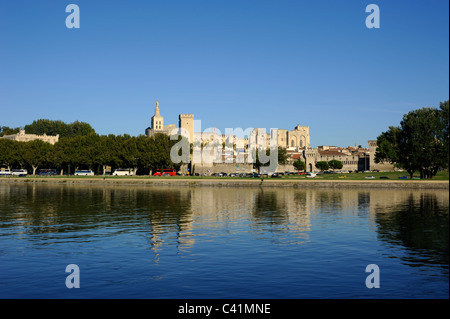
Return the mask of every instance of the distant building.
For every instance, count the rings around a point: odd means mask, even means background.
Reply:
[[[288,149],[292,149],[297,148],[302,149],[310,147],[310,141],[309,126],[303,126],[297,125],[293,130],[289,131],[281,129],[278,130],[278,146]]]
[[[13,140],[20,142],[26,142],[36,140],[41,140],[41,141],[49,143],[53,145],[58,142],[59,138],[59,134],[55,136],[47,135],[44,132],[44,135],[28,134],[25,133],[25,130],[20,130],[18,134],[7,135],[3,136],[3,138]]]
[[[370,166],[372,170],[378,169],[379,170],[392,170],[394,169],[394,165],[390,163],[386,162],[387,163],[376,163],[375,160],[375,155],[377,148],[377,140],[370,140],[368,141],[370,153]]]
[[[145,136],[149,137],[156,135],[154,134],[161,133],[169,135],[175,130],[179,130],[178,129],[175,124],[164,125],[164,117],[160,114],[159,103],[160,102],[156,101],[155,115],[151,119],[151,127],[148,127],[145,131]],[[194,142],[193,141],[194,129],[194,114],[179,114],[179,128],[182,128],[181,134],[184,135],[183,132],[186,132],[188,138],[190,143]]]
[[[352,147],[344,148],[324,146],[320,146],[315,149],[311,148],[305,149],[300,157],[305,162],[307,171],[317,171],[315,164],[320,161],[324,161],[328,162],[332,160],[337,160],[343,163],[342,171],[362,171],[371,170],[369,162],[369,149],[365,148],[354,148]]]
[[[277,141],[279,147],[286,149],[289,159],[288,164],[279,166],[277,171],[295,171],[292,163],[299,159],[305,162],[307,171],[317,171],[316,162],[323,161],[338,160],[343,163],[342,171],[364,171],[377,169],[382,170],[393,170],[393,164],[378,164],[373,161],[376,150],[376,141],[369,141],[369,148],[364,148],[353,146],[345,148],[334,146],[319,146],[313,149],[310,144],[310,137],[309,126],[296,125],[293,130],[279,129],[267,132],[265,128],[254,128],[244,134],[248,137],[239,137],[234,134],[222,134],[215,128],[207,132],[194,132],[194,114],[180,114],[178,128],[175,124],[164,125],[164,118],[160,113],[159,104],[157,100],[154,115],[151,119],[151,126],[145,130],[145,134],[149,137],[160,132],[169,135],[174,133],[186,136],[195,147],[204,146],[212,143],[218,147],[210,149],[214,162],[204,162],[196,164],[196,172],[201,173],[227,172],[225,173],[249,172],[253,170],[252,164],[247,161],[252,149],[264,147],[270,148],[271,140]]]

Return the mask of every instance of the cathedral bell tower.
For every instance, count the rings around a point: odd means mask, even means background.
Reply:
[[[151,129],[155,131],[160,131],[164,129],[164,120],[162,116],[160,114],[159,103],[160,102],[156,101],[155,115],[151,118]]]

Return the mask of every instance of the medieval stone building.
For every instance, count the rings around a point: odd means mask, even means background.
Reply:
[[[246,130],[246,136],[236,136],[236,134],[222,134],[215,128],[206,132],[194,132],[194,114],[180,114],[178,127],[173,124],[165,125],[163,117],[160,113],[159,104],[157,100],[154,115],[151,119],[151,126],[145,130],[145,134],[149,137],[157,133],[172,134],[180,134],[187,137],[194,146],[202,148],[206,145],[213,145],[208,155],[212,156],[213,160],[196,162],[196,172],[208,174],[219,172],[234,173],[249,172],[253,171],[253,165],[246,160],[251,158],[250,153],[256,148],[264,147],[268,149],[272,148],[271,142],[275,141],[278,147],[286,149],[289,159],[287,165],[279,165],[277,171],[296,171],[292,164],[299,159],[306,163],[306,171],[317,171],[316,163],[320,161],[340,160],[343,164],[342,171],[364,171],[377,169],[382,170],[390,170],[394,167],[389,164],[377,164],[373,161],[376,148],[376,141],[369,141],[369,148],[347,147],[347,148],[324,146],[312,148],[310,144],[310,135],[309,126],[296,125],[293,130],[279,129],[268,132],[263,128],[257,128]]]
[[[22,142],[26,142],[36,140],[41,140],[41,141],[49,143],[53,145],[58,142],[59,138],[59,135],[54,136],[50,135],[46,135],[45,133],[42,135],[31,134],[27,134],[26,135],[25,130],[20,130],[18,134],[7,135],[3,136],[4,139],[8,139],[17,141]]]

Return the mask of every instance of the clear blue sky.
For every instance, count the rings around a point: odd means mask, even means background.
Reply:
[[[178,113],[194,113],[196,119],[201,119],[203,128],[215,126],[220,129],[258,127],[292,129],[298,124],[309,126],[312,146],[325,145],[349,146],[356,143],[367,147],[367,140],[374,139],[391,125],[398,125],[404,113],[425,106],[437,106],[449,97],[449,2],[445,0],[387,1],[324,0],[320,1],[250,0],[115,1],[91,0],[46,1],[0,0],[0,124],[12,127],[23,126],[41,118],[71,122],[78,120],[90,123],[99,134],[142,134],[149,125],[157,99],[166,124],[178,124]],[[373,3],[379,5],[381,26],[378,30],[365,28],[366,5]],[[81,29],[66,29],[66,5],[75,3],[80,7]]]

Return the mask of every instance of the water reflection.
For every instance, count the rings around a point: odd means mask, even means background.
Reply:
[[[448,191],[392,190],[316,189],[229,187],[201,187],[107,186],[84,186],[70,185],[58,186],[30,184],[26,185],[0,184],[0,237],[22,239],[36,245],[49,245],[72,240],[78,242],[91,242],[124,234],[145,239],[155,262],[160,262],[162,252],[175,246],[177,254],[188,254],[195,246],[207,240],[232,240],[236,234],[246,233],[247,240],[268,240],[275,244],[303,244],[311,241],[311,233],[319,216],[326,216],[325,222],[331,223],[346,216],[369,219],[382,242],[407,248],[411,253],[403,257],[406,262],[439,263],[448,269]]]
[[[409,254],[401,258],[412,266],[422,265],[424,260],[428,263],[442,265],[448,274],[449,254],[449,209],[448,202],[445,204],[439,195],[431,193],[410,193],[403,201],[392,206],[387,210],[377,206],[375,219],[378,226],[378,235],[380,239],[392,245],[401,245],[409,250]]]
[[[310,223],[306,191],[291,191],[281,192],[276,189],[259,189],[255,194],[255,198],[251,206],[251,210],[252,228],[255,234],[264,236],[264,238],[270,237],[272,242],[281,243],[302,243],[309,240]],[[289,234],[289,236],[284,235]]]

